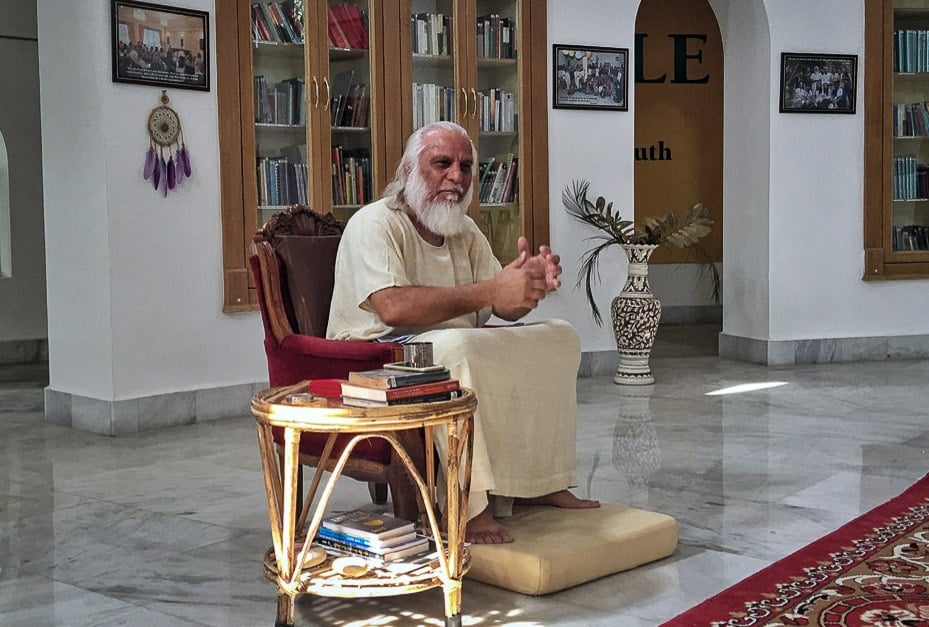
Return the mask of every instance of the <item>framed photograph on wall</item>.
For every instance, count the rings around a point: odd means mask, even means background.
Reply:
[[[854,114],[856,110],[857,84],[857,55],[797,53],[784,52],[781,56],[780,113],[821,113]]]
[[[627,97],[628,49],[573,45],[553,44],[553,108],[628,111]]]
[[[210,91],[209,29],[209,13],[130,0],[112,0],[112,81],[119,82]]]

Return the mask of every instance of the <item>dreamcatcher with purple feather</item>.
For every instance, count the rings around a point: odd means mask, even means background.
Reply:
[[[163,89],[161,99],[162,105],[155,107],[149,114],[147,128],[150,139],[150,146],[146,154],[143,174],[144,180],[151,180],[154,188],[166,197],[169,190],[175,189],[184,179],[191,176],[190,157],[185,144],[179,116],[175,110],[168,106],[169,98]]]

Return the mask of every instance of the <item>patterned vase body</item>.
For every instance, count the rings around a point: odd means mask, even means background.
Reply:
[[[627,279],[624,287],[619,296],[613,299],[611,308],[613,327],[617,345],[619,360],[614,382],[618,384],[635,385],[647,385],[655,383],[650,368],[649,361],[660,317],[662,303],[651,294],[648,278],[648,260],[657,246],[653,245],[622,245],[629,261]]]

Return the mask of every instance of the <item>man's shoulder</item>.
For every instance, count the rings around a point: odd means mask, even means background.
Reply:
[[[388,221],[397,219],[403,214],[393,197],[385,197],[374,201],[362,207],[352,215],[352,219],[349,224],[354,220],[365,221]]]

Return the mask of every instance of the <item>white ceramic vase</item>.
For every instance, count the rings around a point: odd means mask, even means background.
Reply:
[[[611,313],[619,360],[614,380],[616,384],[633,385],[649,385],[654,383],[649,361],[661,314],[661,303],[651,292],[648,280],[648,260],[658,245],[639,245],[626,244],[622,245],[628,259],[628,275],[622,291],[612,302]]]

